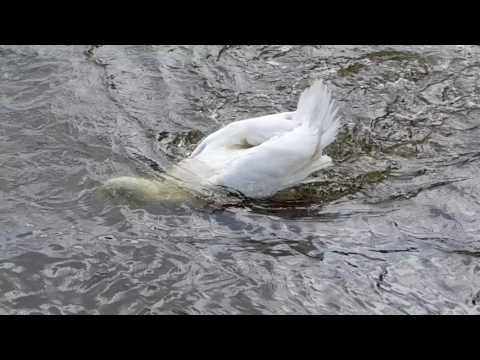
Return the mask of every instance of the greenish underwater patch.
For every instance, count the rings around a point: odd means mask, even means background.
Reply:
[[[343,68],[342,68],[337,71],[337,74],[342,77],[349,77],[357,74],[363,69],[367,66],[366,65],[359,63],[355,63]]]

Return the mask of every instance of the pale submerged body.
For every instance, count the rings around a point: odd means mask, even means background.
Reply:
[[[270,115],[234,122],[207,136],[196,148],[190,156],[173,167],[169,172],[172,178],[179,180],[183,185],[192,189],[224,187],[237,191],[250,198],[267,198],[284,189],[302,183],[310,174],[331,165],[331,159],[323,153],[324,148],[334,141],[339,127],[339,120],[334,102],[328,89],[322,82],[318,81],[302,93],[296,111]],[[135,178],[128,178],[123,177],[122,184],[126,187],[129,179],[132,187],[145,186],[135,183]],[[109,185],[115,185],[115,179],[111,179]]]

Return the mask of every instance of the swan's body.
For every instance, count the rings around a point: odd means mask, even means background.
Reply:
[[[321,82],[317,82],[301,94],[296,111],[276,114],[234,122],[206,137],[196,148],[191,155],[172,168],[169,174],[180,181],[186,186],[193,188],[223,186],[238,191],[250,198],[264,198],[269,197],[282,190],[300,183],[312,173],[330,165],[332,160],[323,153],[324,148],[335,140],[339,124],[336,108],[328,88]]]

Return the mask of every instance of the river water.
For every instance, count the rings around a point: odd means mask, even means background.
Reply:
[[[196,46],[0,46],[0,313],[7,314],[478,314],[480,310],[480,47],[467,46]],[[341,109],[342,127],[336,142],[326,150],[336,165],[312,177],[311,183],[286,191],[283,196],[264,201],[234,200],[230,204],[193,200],[171,204],[155,203],[143,204],[98,196],[98,187],[108,179],[123,175],[155,177],[186,156],[203,137],[234,120],[295,109],[299,93],[317,78],[326,79]]]

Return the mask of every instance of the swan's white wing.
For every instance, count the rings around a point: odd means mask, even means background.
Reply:
[[[319,140],[318,135],[306,126],[299,126],[293,130],[271,139],[257,146],[244,151],[242,155],[226,165],[221,174],[211,177],[210,183],[217,185],[221,185],[233,188],[250,197],[267,197],[288,186],[302,181],[306,177],[305,170],[312,162],[312,158],[315,154]]]
[[[247,147],[259,145],[275,136],[282,134],[295,128],[298,124],[295,119],[292,112],[286,112],[238,121],[231,123],[206,137],[196,148],[191,155],[192,158],[196,157],[203,152],[208,150],[217,151],[222,148],[233,147]]]
[[[230,163],[239,157],[243,156],[249,148],[261,144],[277,135],[282,134],[293,129],[296,125],[292,113],[279,113],[235,122],[230,124],[205,138],[197,147],[190,157],[183,160],[169,171],[170,175],[176,178],[181,179],[189,183],[208,183],[208,179],[214,176],[221,174]]]

